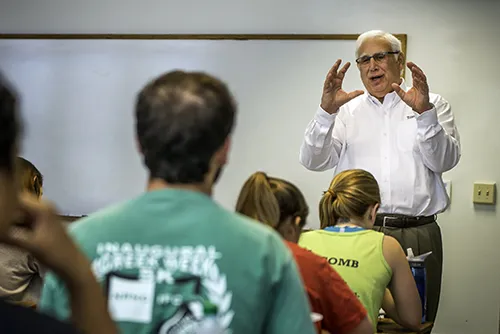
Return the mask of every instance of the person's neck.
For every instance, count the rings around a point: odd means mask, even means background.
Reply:
[[[352,220],[344,221],[340,222],[335,225],[337,227],[348,227],[346,226],[352,227],[356,227],[367,228],[368,224],[365,222],[360,220],[356,220],[350,219]]]
[[[210,196],[212,195],[212,188],[203,183],[195,184],[172,184],[168,183],[161,179],[151,179],[148,183],[146,191],[151,191],[167,189],[178,189],[199,192],[206,194]]]

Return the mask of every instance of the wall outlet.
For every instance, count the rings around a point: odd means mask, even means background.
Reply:
[[[495,204],[495,200],[496,184],[494,183],[474,183],[474,185],[473,202],[479,204]]]

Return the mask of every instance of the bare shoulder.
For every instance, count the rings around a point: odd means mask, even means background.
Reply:
[[[394,237],[385,235],[383,239],[383,253],[384,257],[389,265],[393,268],[402,260],[406,260],[406,256],[400,244]]]

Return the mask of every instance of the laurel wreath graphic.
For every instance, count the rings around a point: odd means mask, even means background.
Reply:
[[[211,270],[211,277],[206,277],[202,280],[202,284],[206,291],[208,300],[212,303],[217,306],[218,310],[217,319],[221,327],[225,329],[226,333],[230,333],[229,326],[234,316],[234,312],[230,308],[232,300],[232,292],[227,290],[227,282],[226,275],[220,273],[217,265],[213,264]]]

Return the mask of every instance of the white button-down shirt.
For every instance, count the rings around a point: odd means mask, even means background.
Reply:
[[[459,136],[451,109],[450,104],[439,95],[430,94],[430,101],[435,107],[421,114],[415,112],[393,92],[386,95],[382,103],[374,97],[366,93],[352,100],[341,107],[337,113],[330,115],[320,107],[307,127],[300,151],[300,161],[306,168],[316,171],[323,171],[336,167],[335,174],[348,169],[363,169],[371,172],[379,183],[382,203],[379,212],[388,214],[392,213],[414,216],[430,216],[444,211],[448,205],[449,201],[441,175],[452,168],[458,163],[461,153]],[[401,87],[407,90],[403,82]]]

